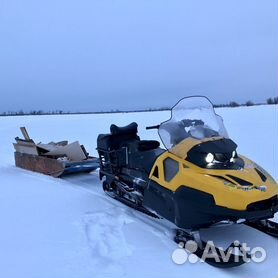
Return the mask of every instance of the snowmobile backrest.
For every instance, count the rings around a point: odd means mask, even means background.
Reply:
[[[110,126],[111,136],[111,149],[119,149],[119,148],[127,146],[130,142],[135,141],[139,141],[140,139],[137,133],[138,124],[134,122],[124,127],[119,127],[113,124]]]
[[[112,135],[128,135],[136,137],[137,136],[138,128],[138,124],[134,122],[132,122],[132,123],[126,126],[122,127],[117,126],[114,124],[113,123],[110,127],[110,131]]]

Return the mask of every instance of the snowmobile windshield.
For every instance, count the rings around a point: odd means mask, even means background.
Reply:
[[[228,135],[223,123],[223,121],[221,117],[215,113],[212,103],[205,97],[198,96],[196,97],[190,97],[181,99],[171,110],[171,118],[167,121],[163,122],[159,127],[158,131],[162,141],[165,147],[169,150],[174,147],[182,141],[188,139],[203,140],[207,138],[218,137],[223,137],[228,138]]]

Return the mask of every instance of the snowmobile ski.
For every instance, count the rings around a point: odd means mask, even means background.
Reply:
[[[248,252],[244,250],[242,246],[237,242],[232,243],[226,250],[217,247],[211,242],[207,242],[202,240],[200,236],[199,231],[190,232],[190,233],[183,230],[178,229],[174,240],[180,247],[184,248],[192,254],[195,254],[198,258],[202,260],[206,263],[215,267],[222,268],[227,268],[236,267],[242,265],[250,260],[251,256]]]
[[[270,220],[261,220],[252,222],[250,221],[245,223],[246,225],[258,230],[273,237],[278,238],[278,223],[275,222]]]

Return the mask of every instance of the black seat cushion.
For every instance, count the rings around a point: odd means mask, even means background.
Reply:
[[[136,136],[138,131],[138,124],[134,122],[132,122],[132,123],[126,126],[122,127],[117,126],[114,124],[113,123],[110,127],[110,131],[112,135],[132,135]]]
[[[161,144],[157,141],[153,140],[141,140],[140,142],[139,140],[138,149],[140,151],[145,151],[155,149],[159,147],[160,145]]]

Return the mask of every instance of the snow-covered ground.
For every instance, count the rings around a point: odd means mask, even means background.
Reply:
[[[44,116],[0,117],[0,273],[0,277],[11,278],[28,278],[51,277],[55,278],[88,277],[183,277],[262,277],[269,278],[278,277],[278,241],[253,229],[243,226],[216,228],[202,232],[205,239],[213,239],[218,244],[224,246],[236,239],[248,243],[250,247],[261,246],[267,250],[267,260],[259,264],[252,263],[233,269],[220,270],[202,263],[178,265],[174,264],[171,258],[173,251],[178,247],[172,241],[173,232],[163,224],[128,208],[104,195],[97,173],[67,177],[63,179],[57,179],[15,168],[14,164],[12,143],[15,137],[20,135],[19,126],[26,126],[34,140],[44,142],[68,139],[72,141],[79,140],[92,155],[96,155],[96,139],[98,134],[107,132],[111,123],[124,125],[134,121],[138,121],[140,137],[148,139],[159,139],[155,131],[146,131],[144,126],[156,124],[168,118],[171,112],[151,112],[147,113]],[[225,108],[216,110],[223,118],[229,134],[239,146],[239,152],[251,158],[270,172],[274,178],[278,180],[278,106],[258,106],[256,107]]]

